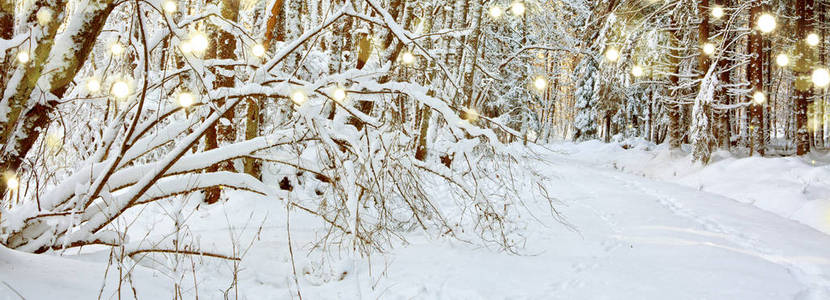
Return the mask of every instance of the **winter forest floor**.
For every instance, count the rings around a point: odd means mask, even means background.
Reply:
[[[193,257],[163,263],[167,266],[196,266],[195,281],[189,271],[162,270],[152,261],[144,261],[133,269],[132,283],[121,283],[121,294],[130,300],[135,292],[140,299],[170,299],[175,282],[180,283],[183,299],[223,299],[226,292],[230,299],[297,299],[294,269],[303,299],[762,299],[830,299],[830,166],[821,154],[803,158],[734,158],[724,152],[716,153],[711,165],[703,168],[689,164],[687,155],[642,142],[630,143],[627,151],[616,144],[588,142],[580,144],[563,143],[534,148],[545,158],[534,165],[555,183],[547,188],[560,202],[557,207],[572,229],[552,219],[547,204],[524,198],[523,218],[527,242],[518,256],[455,240],[428,237],[416,230],[406,237],[409,243],[355,262],[338,255],[336,249],[310,252],[311,244],[321,234],[319,221],[296,210],[287,215],[283,203],[232,192],[230,200],[207,208],[203,207],[188,217],[185,235],[197,237],[202,245],[235,246],[245,253],[238,267],[238,289],[225,290],[231,285],[234,264],[227,260]],[[111,267],[104,278],[110,251],[90,248],[67,251],[62,256],[26,254],[2,248],[0,254],[0,299],[117,299],[118,271]],[[165,215],[184,210],[169,203],[150,206],[130,229],[132,241],[174,225]],[[286,237],[290,229],[294,266]],[[253,240],[261,225],[260,239]]]

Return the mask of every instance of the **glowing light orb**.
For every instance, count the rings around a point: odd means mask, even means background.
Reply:
[[[256,57],[262,57],[264,56],[266,52],[265,48],[262,44],[258,43],[251,48],[252,54]]]
[[[168,13],[173,13],[177,11],[177,5],[175,1],[170,0],[163,2],[163,10]]]
[[[45,26],[52,20],[53,16],[52,10],[44,7],[45,8],[41,8],[37,11],[36,16],[38,22],[41,26]]]
[[[818,68],[813,71],[812,76],[812,81],[816,87],[824,88],[830,85],[830,71],[827,70],[829,69],[823,68]]]
[[[305,93],[301,91],[297,90],[299,91],[294,91],[290,96],[291,100],[297,105],[301,105],[307,101],[307,97]]]
[[[608,61],[612,62],[616,62],[620,58],[620,54],[618,50],[615,48],[610,48],[606,51],[605,56],[605,57]]]
[[[644,69],[640,66],[634,66],[631,71],[632,75],[635,77],[640,77],[644,75]]]
[[[468,108],[464,109],[464,120],[469,122],[473,122],[477,121],[479,117],[479,113],[475,109],[471,108]]]
[[[54,133],[51,133],[47,135],[45,140],[48,147],[52,150],[59,150],[62,144],[62,137]]]
[[[526,6],[521,2],[515,2],[511,5],[510,9],[512,14],[516,16],[520,16],[524,14],[526,10]]]
[[[129,85],[126,81],[122,80],[119,80],[114,83],[111,88],[111,94],[118,99],[125,99],[130,93],[130,89]]]
[[[331,96],[334,100],[338,102],[342,102],[346,99],[347,95],[347,94],[346,90],[340,87],[338,87],[333,90]]]
[[[719,19],[723,17],[724,15],[724,11],[723,7],[719,6],[714,6],[712,9],[711,13],[712,15],[715,19]]]
[[[756,91],[753,95],[753,102],[758,105],[761,105],[765,103],[767,99],[766,94],[761,91]]]
[[[806,39],[807,44],[810,46],[817,46],[820,42],[820,36],[814,33],[809,33]]]
[[[760,16],[757,21],[757,25],[759,30],[764,33],[769,33],[775,30],[777,23],[775,17],[770,14],[766,13]]]
[[[123,53],[125,50],[124,46],[122,45],[118,42],[115,42],[110,45],[110,51],[113,55],[117,56],[123,54]]]
[[[542,91],[540,90],[544,90],[547,86],[547,81],[544,77],[540,76],[539,76],[535,78],[533,84],[536,89]]]
[[[24,64],[28,63],[30,60],[30,56],[28,52],[24,51],[20,51],[19,53],[18,51],[17,57],[16,57],[19,63]]]
[[[776,64],[781,67],[785,67],[785,66],[789,65],[790,61],[788,55],[784,54],[778,54],[776,58]]]
[[[190,44],[193,52],[198,53],[203,53],[209,46],[209,42],[207,36],[203,33],[199,31],[193,31],[190,36]]]
[[[497,6],[493,6],[489,8],[489,15],[494,19],[498,19],[503,15],[503,11],[501,7]]]
[[[194,104],[195,103],[195,99],[193,94],[189,92],[180,92],[178,95],[178,101],[179,105],[186,108]]]
[[[180,44],[180,50],[181,50],[183,54],[188,54],[192,52],[193,50],[192,43],[191,45],[190,41],[182,41]]]
[[[86,83],[86,87],[88,92],[95,93],[101,90],[101,84],[99,80],[95,78],[89,78]]]
[[[410,52],[408,51],[403,53],[401,58],[402,62],[406,65],[411,65],[415,63],[416,59],[414,55]]]
[[[705,43],[702,47],[703,53],[707,55],[713,55],[716,49],[714,45],[710,43]]]
[[[6,181],[7,188],[10,190],[17,190],[19,186],[19,180],[13,175],[9,175]]]

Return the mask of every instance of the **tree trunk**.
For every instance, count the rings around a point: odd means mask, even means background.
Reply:
[[[691,128],[691,132],[688,136],[692,137],[690,140],[694,148],[693,155],[695,159],[707,164],[711,156],[712,145],[710,137],[711,136],[710,119],[710,102],[714,99],[706,99],[699,96],[704,93],[703,89],[708,88],[703,85],[698,85],[698,91],[694,108],[692,109],[691,120],[692,124]],[[701,21],[698,27],[698,40],[701,45],[709,42],[709,0],[702,0],[698,2],[698,10]],[[710,60],[709,56],[703,53],[699,53],[698,58],[698,70],[700,73],[701,82],[706,83],[706,77],[710,67]],[[715,76],[714,74],[709,76]]]
[[[391,49],[389,49],[395,39],[393,32],[387,31],[383,42],[382,49],[388,49],[385,53],[381,60],[383,62],[395,63],[398,55],[403,49],[403,44],[399,42]],[[389,12],[391,16],[397,20],[404,6],[404,0],[393,0],[390,6]],[[361,112],[367,115],[371,114],[374,107],[374,102],[368,101],[359,101],[357,107]],[[348,123],[356,127],[358,130],[362,130],[364,123],[355,117],[350,117]],[[409,13],[403,23],[406,29],[414,16],[415,15]],[[386,74],[379,79],[380,84],[391,80],[390,74]],[[363,47],[363,41],[361,41],[361,47]]]
[[[15,0],[0,0],[0,39],[10,40],[13,36],[14,30],[14,8]],[[11,48],[4,53],[4,59],[0,63],[0,71],[5,70],[9,70],[13,59],[11,54]],[[2,72],[0,75],[0,83],[5,83],[0,88],[0,98],[4,93],[6,83],[11,72]]]
[[[270,48],[273,41],[285,41],[285,11],[283,8],[284,4],[284,0],[276,0],[271,8],[269,17],[266,23],[265,38],[263,42],[264,46]]]
[[[246,124],[245,139],[250,140],[259,136],[259,125],[261,121],[260,109],[263,102],[261,98],[257,97],[247,99]],[[246,158],[244,162],[244,172],[258,179],[261,179],[261,161],[253,158]]]
[[[826,92],[824,92],[821,97],[815,101],[814,108],[816,112],[815,121],[815,146],[818,150],[824,147],[824,136],[825,116]],[[818,50],[820,65],[825,66],[826,62],[825,52],[826,48],[826,39],[825,16],[827,7],[824,1],[814,4],[818,6],[816,10],[818,15],[818,25],[820,29],[820,33],[821,41]]]
[[[427,137],[429,126],[431,114],[431,109],[425,105],[421,110],[421,120],[419,121],[420,125],[418,136],[418,142],[416,147],[415,158],[421,161],[425,161],[427,153]]]
[[[471,53],[470,58],[464,69],[464,88],[466,99],[465,107],[472,107],[473,103],[475,75],[475,71],[477,66],[479,49],[479,41],[481,33],[482,11],[483,4],[478,3],[473,4],[473,30],[470,41],[472,53]]]
[[[5,107],[2,118],[7,121],[0,123],[0,140],[5,142],[0,159],[0,169],[7,171],[16,172],[37,139],[49,123],[50,116],[57,103],[36,103],[28,108],[29,98],[36,84],[47,89],[60,98],[65,92],[65,88],[75,76],[87,58],[112,8],[112,1],[104,0],[84,8],[85,12],[73,16],[85,15],[85,18],[69,18],[67,27],[71,30],[62,31],[60,35],[56,35],[61,20],[55,18],[44,24],[38,24],[36,14],[40,9],[50,9],[56,17],[64,13],[65,1],[36,1],[22,16],[29,28],[40,27],[41,33],[35,40],[27,43],[37,45],[33,50],[32,59],[28,64],[13,69],[10,64],[13,56],[7,54],[0,66],[9,71],[0,78],[0,96],[2,100],[1,106]],[[14,1],[0,0],[0,38],[9,39],[13,36],[14,8]],[[7,189],[5,180],[0,180],[0,191],[4,196]],[[22,74],[21,79],[10,83],[11,75],[18,72]],[[63,47],[56,48],[52,47],[57,39],[61,39]],[[43,66],[56,66],[56,68],[43,70]],[[41,74],[50,74],[42,79]]]
[[[750,96],[757,92],[764,92],[763,71],[763,38],[759,30],[755,30],[748,36],[748,51],[752,56],[747,71],[747,77],[752,91]],[[753,103],[748,107],[750,150],[750,156],[756,152],[761,155],[764,155],[765,149],[763,129],[763,104]],[[750,24],[756,24],[756,21],[762,12],[762,7],[760,1],[756,1],[750,11]]]
[[[236,135],[236,130],[233,124],[235,116],[234,110],[230,109],[221,117],[227,120],[226,124],[218,123],[216,127],[209,128],[205,135],[205,151],[217,148],[220,144],[234,142]],[[210,48],[207,58],[229,59],[233,59],[235,55],[236,45],[236,40],[233,34],[225,31],[215,27],[211,35],[211,39],[213,43]],[[234,87],[236,78],[232,75],[233,71],[233,67],[216,67],[214,71],[216,77],[213,84],[215,88],[226,87]],[[240,1],[238,0],[222,0],[222,4],[221,11],[222,17],[233,22],[237,21]],[[205,197],[204,201],[209,204],[217,202],[220,196],[220,189],[216,187],[210,187],[205,192]],[[226,161],[212,166],[207,169],[208,172],[225,171],[234,171],[234,167],[232,161]],[[219,107],[224,106],[225,100],[217,100],[215,104]]]
[[[667,111],[669,119],[668,137],[670,149],[679,149],[682,141],[681,138],[681,121],[682,105],[675,103],[666,103],[664,107]],[[679,83],[679,76],[682,72],[679,58],[681,54],[679,50],[681,46],[680,41],[682,34],[681,27],[675,16],[672,17],[673,28],[677,28],[672,31],[670,57],[671,65],[676,67],[673,74],[669,76],[672,86],[677,87]],[[679,97],[679,93],[676,88],[672,97],[672,101],[676,101]]]
[[[805,155],[810,149],[808,123],[808,101],[813,96],[813,92],[808,82],[798,82],[797,79],[795,95],[793,103],[793,110],[795,122],[795,143],[797,155]],[[808,76],[809,72],[809,53],[804,41],[806,36],[812,29],[812,24],[809,22],[813,12],[813,1],[809,0],[796,0],[796,12],[799,17],[797,22],[796,37],[798,43],[804,51],[801,51],[800,64],[796,63],[795,73],[796,77]]]
[[[469,7],[470,6],[468,2],[470,0],[455,0],[455,19],[457,23],[455,28],[464,28],[467,24],[467,18]],[[455,60],[456,58],[455,66],[460,69],[462,65],[465,51],[466,37],[461,36],[458,40],[459,43],[456,49],[455,54]]]

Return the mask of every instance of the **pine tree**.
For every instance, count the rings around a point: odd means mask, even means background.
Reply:
[[[584,57],[577,66],[575,73],[578,77],[575,84],[576,90],[574,94],[575,100],[575,108],[577,111],[574,121],[574,133],[573,138],[577,141],[583,141],[596,138],[597,130],[597,105],[599,101],[598,96],[598,71],[593,57]]]
[[[718,84],[717,77],[710,73],[703,78],[699,92],[696,96],[692,111],[692,122],[690,131],[692,146],[692,160],[707,165],[711,157],[711,150],[714,140],[711,129],[709,117],[711,113],[710,105],[713,101],[716,87]]]

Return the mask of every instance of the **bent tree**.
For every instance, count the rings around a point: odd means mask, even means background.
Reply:
[[[117,223],[125,215],[161,199],[181,199],[196,195],[211,203],[222,200],[223,189],[235,189],[259,194],[316,217],[331,226],[325,242],[346,241],[354,251],[380,250],[392,244],[397,231],[415,229],[465,239],[474,237],[510,250],[521,241],[513,220],[521,195],[547,196],[542,179],[519,164],[518,156],[531,154],[505,143],[526,139],[526,124],[505,125],[500,116],[514,114],[487,102],[498,94],[489,87],[504,80],[496,70],[504,57],[483,50],[495,41],[512,41],[514,37],[492,34],[522,20],[498,23],[481,18],[485,5],[476,1],[457,0],[460,10],[450,13],[442,3],[409,0],[281,1],[251,1],[104,0],[3,2],[0,17],[1,88],[0,124],[3,203],[0,213],[0,242],[10,248],[37,253],[95,244],[129,249],[128,254],[171,251],[163,248],[142,248],[130,243]],[[451,198],[434,196],[433,187],[449,190]],[[498,50],[509,54],[520,48],[498,43]],[[461,210],[446,210],[445,201],[456,201]]]

